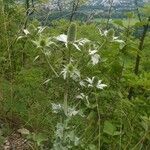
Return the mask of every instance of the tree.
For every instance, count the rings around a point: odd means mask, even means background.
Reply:
[[[61,11],[65,11],[65,10],[69,11],[70,15],[69,19],[71,23],[78,9],[89,0],[52,0],[50,4],[50,7],[53,9]]]

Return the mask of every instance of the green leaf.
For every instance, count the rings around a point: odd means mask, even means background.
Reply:
[[[92,144],[90,144],[89,147],[90,150],[97,150],[96,146]]]
[[[34,133],[33,132],[32,138],[36,143],[37,141],[37,145],[40,146],[42,142],[46,141],[47,139],[47,137],[41,133],[36,134]]]
[[[103,132],[109,135],[113,136],[116,129],[114,125],[110,122],[109,121],[105,121],[104,126]]]
[[[117,131],[115,131],[113,135],[116,136],[121,134],[121,132]]]
[[[122,27],[124,27],[123,22],[122,20],[114,20],[113,23]]]

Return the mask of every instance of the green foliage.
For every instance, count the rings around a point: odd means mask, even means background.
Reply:
[[[89,150],[110,149],[114,150],[121,149],[141,149],[145,150],[150,148],[150,137],[149,133],[150,127],[150,97],[149,95],[150,85],[149,61],[150,35],[148,31],[143,42],[142,52],[139,47],[143,29],[147,23],[148,19],[143,19],[142,22],[136,21],[131,22],[135,17],[132,13],[128,14],[128,18],[124,21],[116,20],[112,22],[111,27],[108,31],[103,30],[104,26],[100,23],[92,23],[88,24],[79,22],[71,23],[66,20],[60,20],[52,22],[50,26],[41,26],[39,21],[29,18],[27,28],[23,30],[25,14],[25,10],[22,5],[17,5],[12,4],[8,7],[3,8],[1,4],[0,19],[1,23],[0,30],[0,109],[0,124],[2,121],[2,130],[0,127],[0,144],[9,133],[8,130],[19,129],[23,127],[27,128],[30,132],[28,139],[34,141],[37,149],[45,149],[64,150],[68,149],[75,150]],[[140,56],[139,73],[137,76],[133,71],[137,55]],[[133,87],[132,100],[128,100],[129,89]],[[142,31],[136,35],[137,28]]]

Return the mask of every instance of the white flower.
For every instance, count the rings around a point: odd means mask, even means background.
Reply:
[[[63,34],[60,35],[54,38],[57,40],[64,43],[67,43],[67,35]]]
[[[77,40],[72,43],[75,48],[80,51],[81,51],[80,47],[78,46],[82,46],[88,42],[91,42],[89,40],[85,38],[80,38],[82,39]],[[67,48],[68,41],[67,40],[67,35],[63,34],[60,35],[56,37],[53,38],[56,39],[56,40],[64,43]]]
[[[119,39],[118,37],[114,36],[113,37],[113,38],[111,42],[117,42],[122,44],[123,42],[124,44],[124,41]],[[107,37],[108,31],[106,29],[102,34],[102,32],[99,28],[100,35],[103,36]]]
[[[82,117],[85,117],[82,111],[83,110],[75,110],[75,108],[70,108],[69,106],[68,111],[68,116],[71,117],[78,115]]]
[[[46,38],[48,37],[45,38],[41,36],[40,36],[38,40],[34,41],[32,41],[37,47],[38,48],[42,48],[40,47],[47,48],[45,47],[50,48],[51,46],[52,45],[56,45],[52,40],[52,38]]]
[[[80,77],[80,71],[70,63],[68,65],[64,66],[64,68],[61,73],[63,75],[64,79],[68,78],[66,77],[69,76],[74,80],[75,80]]]
[[[93,55],[98,52],[96,51],[98,50],[89,50],[89,55]]]
[[[103,89],[103,88],[108,86],[105,84],[100,83],[103,81],[101,80],[99,80],[96,86],[98,89]]]
[[[86,86],[84,81],[81,81],[79,82],[80,86],[85,87]]]
[[[64,79],[68,78],[67,77],[67,73],[68,73],[66,66],[61,72],[60,74],[62,74]]]
[[[105,30],[103,35],[106,36],[107,36],[108,32],[108,30]]]
[[[73,44],[77,50],[81,51],[81,50],[77,44],[75,43],[73,43]]]
[[[45,55],[50,56],[51,55],[51,51],[46,50],[44,51],[43,51]]]
[[[92,64],[94,65],[98,64],[100,59],[100,55],[99,54],[95,54],[91,56]]]
[[[82,38],[76,41],[79,45],[83,46],[84,44],[85,46],[85,44],[90,42],[91,41],[85,38]]]
[[[124,41],[123,40],[119,40],[118,37],[113,37],[113,41],[116,42],[120,43],[124,43]]]
[[[88,95],[87,97],[84,93],[80,93],[80,95],[77,95],[76,98],[79,99],[86,99],[87,101],[88,97]]]
[[[39,26],[38,29],[38,34],[42,33],[46,28],[46,27]]]
[[[97,50],[89,50],[89,54],[91,57],[92,64],[94,65],[98,64],[98,63],[100,59],[100,55],[98,53],[97,55]]]
[[[85,79],[89,84],[88,83],[88,87],[93,87],[93,84],[95,77],[91,77],[93,78],[91,80],[88,76],[87,79]]]
[[[31,33],[26,29],[25,29],[22,31],[26,34],[24,35],[27,35]]]
[[[62,106],[63,105],[59,104],[52,103],[52,109],[53,113],[57,113],[56,114],[60,111],[62,110]]]
[[[68,108],[68,116],[72,117],[73,116],[77,115],[79,112],[80,111],[76,111],[75,108]]]
[[[91,87],[96,87],[98,89],[102,89],[107,86],[106,84],[102,84],[102,80],[98,80],[97,84],[95,83],[94,82],[95,77],[92,77],[92,79],[88,77],[89,78],[85,79],[88,83],[88,85],[86,86]]]
[[[103,33],[101,29],[99,29],[99,32],[101,36],[107,36],[108,30],[105,30]]]

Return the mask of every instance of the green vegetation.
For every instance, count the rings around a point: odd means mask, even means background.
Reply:
[[[39,150],[150,150],[150,55],[149,51],[150,47],[150,40],[149,25],[150,17],[149,6],[139,10],[141,15],[141,20],[134,13],[128,13],[126,19],[114,19],[107,21],[101,19],[87,23],[79,21],[65,20],[61,19],[52,21],[47,20],[47,27],[41,20],[41,22],[33,15],[34,11],[21,4],[16,5],[13,1],[7,2],[1,0],[0,5],[0,95],[0,149],[3,149],[4,143],[11,133],[18,132],[26,139],[31,142],[30,149]],[[18,150],[14,145],[14,150]],[[27,13],[29,9],[31,12]]]

